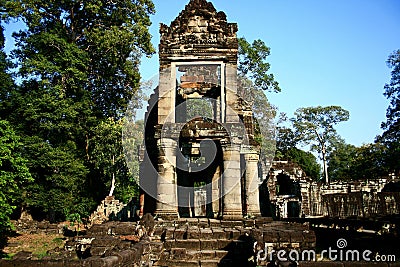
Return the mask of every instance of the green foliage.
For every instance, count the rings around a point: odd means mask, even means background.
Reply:
[[[382,142],[386,144],[389,150],[388,153],[387,162],[388,166],[392,172],[399,174],[400,172],[400,164],[398,160],[400,157],[400,88],[400,49],[393,52],[389,57],[387,61],[387,65],[392,69],[390,83],[386,84],[384,88],[385,91],[384,94],[390,102],[389,106],[387,109],[386,116],[387,120],[381,126],[384,132],[381,136],[377,138],[379,142]]]
[[[7,121],[0,120],[0,239],[3,239],[5,233],[12,228],[9,218],[12,213],[21,199],[22,193],[23,193],[22,188],[28,183],[33,181],[28,168],[26,159],[20,154],[23,147],[22,143],[20,141],[20,137],[16,134]]]
[[[326,157],[332,144],[339,138],[336,131],[333,126],[341,122],[349,120],[349,112],[338,106],[331,106],[323,107],[319,106],[317,107],[313,107],[299,108],[295,113],[295,118],[291,119],[296,133],[301,141],[305,144],[311,145],[311,149],[320,153],[324,164],[324,170],[325,182],[329,183],[327,168],[327,162]]]
[[[213,119],[213,113],[212,115],[213,107],[213,103],[206,98],[202,99],[198,98],[200,99],[187,99],[185,103],[186,105],[186,110],[187,112],[186,117],[189,121],[189,119],[193,119],[199,117],[207,118],[209,119]]]
[[[349,181],[355,179],[354,175],[356,171],[354,167],[355,166],[356,154],[357,147],[351,144],[347,144],[343,141],[344,142],[337,142],[333,151],[329,154],[327,158],[328,162],[328,173],[331,180],[336,180]]]
[[[16,48],[12,54],[19,68],[16,78],[21,81],[19,86],[14,87],[2,84],[0,88],[0,114],[9,121],[20,136],[24,144],[24,156],[28,159],[30,172],[35,180],[26,190],[23,204],[51,220],[61,220],[70,214],[88,215],[96,203],[105,197],[112,177],[115,175],[121,188],[117,187],[116,194],[124,199],[135,193],[136,186],[122,158],[121,120],[131,98],[140,101],[139,84],[140,77],[138,68],[142,54],[150,55],[154,53],[148,29],[151,23],[149,16],[154,13],[154,6],[151,0],[101,1],[97,0],[80,2],[70,1],[17,0],[18,1],[3,1],[7,11],[2,13],[4,20],[16,19],[25,22],[26,28],[14,33]]]
[[[0,109],[4,109],[9,105],[6,100],[10,97],[8,93],[9,91],[14,85],[12,78],[8,71],[12,66],[11,62],[8,60],[6,55],[3,50],[4,48],[5,40],[3,32],[3,27],[0,23]],[[3,113],[0,113],[0,118],[6,118],[7,114],[5,112],[1,112]]]
[[[13,53],[21,65],[21,72],[22,78],[29,78],[33,76],[42,86],[58,92],[58,97],[70,97],[78,99],[84,96],[84,92],[90,92],[90,97],[97,111],[106,116],[117,117],[121,116],[138,87],[139,80],[138,65],[142,53],[152,54],[154,50],[148,28],[151,24],[149,14],[154,14],[154,5],[150,0],[113,2],[97,1],[82,2],[70,1],[54,2],[44,1],[21,0],[17,1],[6,1],[7,11],[6,18],[12,18],[23,19],[28,29],[15,34],[17,50]]]
[[[266,60],[270,53],[270,48],[261,40],[255,40],[251,45],[244,37],[238,39],[239,47],[239,52],[238,50],[239,58],[238,70],[240,76],[246,76],[252,79],[255,86],[268,91],[280,92],[281,90],[277,81],[274,80],[274,75],[268,73],[270,68],[270,64]]]
[[[277,107],[271,105],[264,91],[255,85],[252,80],[244,76],[239,75],[238,80],[238,95],[244,100],[246,105],[250,108],[253,113],[253,121],[255,125],[254,140],[260,145],[261,159],[264,160],[272,160],[276,151],[275,128],[275,119]]]
[[[358,147],[348,144],[347,144],[342,141],[336,144],[334,149],[328,156],[329,165],[328,170],[329,176],[331,180],[340,180],[344,181],[357,180],[375,179],[387,176],[389,172],[385,160],[387,152],[387,148],[380,143],[368,144]]]
[[[85,200],[85,185],[86,177],[89,171],[85,165],[83,160],[78,157],[78,152],[72,140],[63,146],[54,147],[44,140],[34,135],[34,137],[26,137],[25,141],[26,147],[27,157],[29,161],[29,166],[32,174],[36,182],[28,186],[25,201],[27,206],[35,209],[42,213],[48,214],[47,218],[53,221],[59,218],[64,218],[68,213],[79,212],[85,215],[89,215],[87,210],[92,204],[89,200]]]
[[[12,227],[9,218],[21,200],[23,192],[22,189],[28,182],[32,181],[32,178],[26,163],[27,163],[26,159],[22,156],[23,147],[20,136],[16,133],[8,121],[3,119],[8,114],[0,112],[0,248],[5,240],[5,235]],[[11,65],[6,56],[3,50],[4,46],[4,41],[3,28],[0,24],[0,109],[3,109],[9,105],[6,101],[8,97],[7,91],[14,86],[11,76],[7,72]]]
[[[111,187],[112,178],[115,177],[116,189],[115,193],[117,198],[127,202],[132,197],[138,195],[138,189],[137,178],[139,174],[139,170],[137,165],[137,173],[133,173],[127,168],[133,166],[128,166],[125,160],[125,153],[122,140],[123,127],[128,127],[123,120],[114,121],[113,119],[108,119],[101,122],[94,130],[95,136],[91,139],[92,147],[90,155],[90,160],[93,165],[94,169],[98,171],[98,179],[109,188]],[[132,150],[137,152],[137,149]]]
[[[276,148],[277,149],[276,158],[279,159],[286,157],[289,150],[292,149],[296,148],[297,144],[300,142],[299,138],[294,130],[286,125],[288,118],[286,114],[287,113],[280,113],[277,125]]]
[[[269,73],[270,65],[267,61],[267,58],[270,54],[270,48],[261,40],[256,40],[251,44],[243,37],[238,39],[238,43],[239,47],[238,52],[238,95],[244,100],[252,110],[256,129],[254,133],[254,140],[260,145],[261,151],[261,161],[268,161],[274,158],[276,147],[275,124],[274,120],[277,108],[270,104],[264,91],[280,92],[281,90],[277,81],[275,81],[273,74]]]
[[[308,176],[314,180],[316,181],[320,180],[321,174],[321,168],[317,161],[316,157],[310,152],[306,152],[302,150],[296,148],[292,148],[287,151],[286,156],[287,159],[298,164],[306,174]]]

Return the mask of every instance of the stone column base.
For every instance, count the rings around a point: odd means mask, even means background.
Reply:
[[[178,211],[174,210],[157,210],[153,213],[159,218],[161,218],[165,220],[171,220],[178,219],[179,217]]]
[[[233,211],[224,211],[222,215],[222,219],[225,220],[239,220],[243,219],[243,215],[241,211],[235,210],[231,210]]]

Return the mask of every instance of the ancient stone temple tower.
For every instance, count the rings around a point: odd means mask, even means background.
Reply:
[[[169,26],[161,24],[160,29],[161,40],[159,47],[160,70],[159,75],[159,84],[150,99],[145,119],[145,147],[142,159],[140,183],[143,193],[141,203],[144,212],[150,212],[164,218],[183,217],[205,217],[233,219],[260,215],[258,186],[260,181],[258,173],[259,165],[259,146],[254,137],[257,132],[250,107],[238,96],[237,69],[238,51],[237,24],[228,22],[224,12],[217,12],[213,5],[205,0],[192,0]]]

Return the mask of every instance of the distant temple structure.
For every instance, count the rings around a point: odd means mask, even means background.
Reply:
[[[141,197],[141,208],[144,213],[149,212],[163,218],[190,217],[202,217],[232,219],[238,219],[247,216],[260,216],[259,194],[258,189],[261,179],[259,173],[259,143],[255,142],[254,134],[256,130],[251,109],[237,94],[237,69],[238,53],[237,24],[228,22],[224,12],[218,12],[211,3],[204,0],[192,0],[169,26],[160,24],[160,33],[159,57],[160,63],[159,84],[150,99],[145,119],[145,143],[142,155],[140,182],[143,193]]]

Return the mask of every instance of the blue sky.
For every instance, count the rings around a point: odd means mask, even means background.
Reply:
[[[388,102],[383,95],[383,87],[390,79],[390,70],[385,63],[389,54],[400,47],[400,0],[248,0],[244,1],[224,0],[212,0],[214,6],[227,14],[228,21],[238,23],[238,37],[244,36],[247,40],[262,39],[271,49],[271,55],[268,60],[271,64],[271,70],[282,89],[282,93],[267,93],[270,102],[278,107],[280,112],[286,112],[290,118],[298,107],[338,105],[350,111],[350,120],[337,126],[338,132],[347,142],[358,146],[367,143],[373,142],[375,136],[381,133],[380,124],[384,121]],[[153,43],[157,48],[159,41],[159,23],[170,24],[190,0],[153,0],[156,7],[156,14],[151,17],[153,24],[150,29],[153,39]],[[151,79],[158,71],[158,54],[150,58],[143,57],[140,69],[144,80]],[[11,50],[13,43],[10,37],[11,32],[22,25],[14,24],[6,26],[6,51]]]
[[[261,39],[272,49],[269,59],[271,70],[282,89],[282,93],[267,93],[270,102],[278,107],[280,112],[286,112],[290,118],[298,107],[338,105],[350,111],[350,120],[337,126],[339,134],[348,142],[357,146],[374,141],[375,136],[381,133],[380,124],[384,121],[388,102],[383,95],[383,87],[390,79],[390,70],[385,63],[389,54],[400,47],[400,0],[334,0],[329,1],[313,0],[248,0],[244,1],[222,0],[214,0],[213,3],[217,10],[225,11],[229,22],[237,22],[239,28],[238,37],[244,36],[247,40]],[[152,18],[153,23],[151,30],[154,45],[159,46],[159,23],[170,24],[190,0],[154,0],[157,13]],[[158,72],[158,54],[150,58],[143,58],[141,72],[144,79],[149,79]]]

